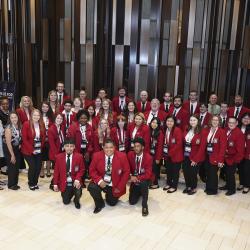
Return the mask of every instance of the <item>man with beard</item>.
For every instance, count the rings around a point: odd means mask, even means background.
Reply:
[[[243,106],[243,99],[240,95],[236,95],[234,100],[235,106],[229,108],[228,111],[228,115],[229,117],[233,116],[234,117],[240,121],[243,114],[249,112],[250,112],[250,110],[247,108]]]
[[[124,113],[126,109],[127,105],[129,101],[129,99],[126,95],[126,88],[124,87],[119,87],[118,90],[118,96],[114,97],[112,101],[113,111],[117,113],[117,114]]]
[[[161,103],[160,108],[160,110],[165,111],[167,113],[169,113],[170,109],[171,108],[173,107],[172,98],[172,94],[169,92],[165,92],[164,97],[163,96],[164,101],[165,102]]]

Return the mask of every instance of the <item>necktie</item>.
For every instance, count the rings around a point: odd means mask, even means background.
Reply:
[[[235,118],[238,118],[239,112],[239,107],[237,107],[235,115]]]
[[[155,118],[156,114],[154,113],[152,113],[153,118]]]
[[[67,154],[66,168],[66,171],[67,173],[70,172],[70,154]]]
[[[226,118],[224,117],[223,116],[222,127],[225,128]]]
[[[138,171],[139,165],[139,158],[140,157],[136,156],[136,171]]]
[[[107,163],[107,170],[109,173],[110,169],[111,161],[111,157],[109,155]]]
[[[122,99],[121,101],[120,110],[123,111],[123,105],[124,101]]]
[[[191,104],[191,111],[190,112],[192,116],[194,112],[193,108],[194,110],[193,104]]]
[[[145,110],[145,103],[143,101],[142,106],[142,112],[146,111]]]
[[[203,123],[203,117],[205,116],[201,115],[200,118],[201,126]]]
[[[68,129],[69,125],[69,114],[67,114],[66,117],[66,126]]]
[[[177,112],[175,108],[173,115],[175,118],[176,116],[176,114]]]
[[[165,111],[168,112],[169,112],[169,106],[166,102],[165,107]]]
[[[62,103],[62,96],[63,95],[59,94],[59,100],[60,106]]]

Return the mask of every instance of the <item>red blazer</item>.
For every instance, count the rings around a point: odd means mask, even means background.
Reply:
[[[89,109],[87,108],[93,104],[93,101],[88,99],[85,99],[84,102],[84,107],[82,104],[82,108],[86,110]]]
[[[169,159],[174,163],[180,163],[184,160],[183,145],[183,133],[181,129],[177,127],[175,127],[171,132],[169,137],[168,148],[168,155],[163,154],[165,160]],[[165,144],[166,138],[166,134],[165,132],[164,140],[164,144]]]
[[[152,169],[153,161],[151,156],[149,153],[143,152],[143,154],[141,166],[141,174],[137,176],[138,180],[141,182],[146,180],[150,180],[152,176]],[[127,156],[130,167],[130,174],[133,175],[135,171],[136,167],[135,160],[136,162],[136,155],[134,151],[130,151]],[[131,185],[133,184],[132,182]]]
[[[137,109],[138,112],[142,112],[142,102],[141,101],[137,101],[136,105]],[[147,112],[145,111],[150,111],[151,110],[151,106],[149,101],[146,101],[145,109],[143,113]]]
[[[48,131],[48,140],[50,148],[49,153],[49,159],[53,161],[57,160],[56,159],[56,155],[60,153],[61,153],[61,144],[57,129],[57,128],[55,124],[52,124]],[[61,130],[64,137],[65,139],[65,130],[63,126],[61,126]]]
[[[30,122],[29,121],[25,121],[22,128],[22,139],[21,150],[22,154],[27,155],[32,155],[34,150],[34,147],[35,131],[33,135],[32,135],[31,131]],[[42,148],[43,148],[45,141],[45,127],[43,133],[40,129],[41,147]]]
[[[63,101],[61,105],[59,102],[59,101],[58,99],[59,107],[59,112],[62,112],[64,109],[64,104],[63,106],[64,101],[69,100],[71,100],[71,96],[68,96],[68,95],[64,93],[63,97]]]
[[[22,125],[25,121],[28,121],[28,117],[27,117],[26,113],[23,108],[18,108],[17,110],[16,108],[16,112],[18,115],[19,119]],[[30,117],[31,115],[31,110],[30,112]]]
[[[98,127],[98,121],[96,117],[92,117],[91,125],[90,123],[89,123],[92,127],[93,131],[95,131]]]
[[[198,134],[197,135],[196,133],[191,141],[191,151],[189,157],[190,160],[195,162],[196,163],[200,163],[204,161],[205,159],[206,153],[207,139],[206,135],[204,131],[202,131]],[[183,135],[184,141],[184,147],[186,142],[185,138],[188,132],[189,131],[185,131]]]
[[[250,112],[250,109],[247,108],[243,106],[242,107],[238,116],[238,120],[242,120],[241,119],[244,113],[249,112]],[[229,107],[228,112],[228,117],[233,116],[234,116],[234,113],[236,108],[235,106],[233,107]]]
[[[112,101],[112,103],[113,111],[117,113],[118,114],[122,113],[121,112],[119,105],[119,96],[115,96]],[[127,96],[125,98],[126,106],[129,102],[130,100]]]
[[[72,123],[75,122],[76,122],[76,114],[77,113],[73,112],[72,113],[70,116],[70,125],[74,124]],[[64,111],[61,112],[61,113],[63,117],[63,125],[66,129],[66,115]]]
[[[182,107],[187,111],[189,115],[191,115],[190,112],[190,100],[186,100],[185,102],[184,100]],[[195,111],[194,109],[194,114],[199,114],[200,110],[200,105],[198,101],[197,104]]]
[[[99,144],[99,141],[98,130],[95,130],[93,134],[93,147],[94,151],[93,149],[94,152],[98,152],[102,150],[102,145]],[[108,134],[105,134],[103,141],[106,141],[104,140],[111,137],[106,135]]]
[[[159,110],[157,116],[160,120],[161,122],[162,127],[163,125],[163,124],[165,120],[167,115],[165,114],[167,113],[161,110]],[[150,114],[151,110],[144,113],[144,114],[146,122],[147,122],[148,118]]]
[[[225,161],[229,166],[240,163],[244,157],[245,151],[245,137],[241,130],[237,127],[236,128],[232,130],[230,135],[227,136],[227,145],[225,157]],[[226,132],[226,134],[229,130],[227,127]]]
[[[150,152],[150,132],[149,128],[146,124],[142,124],[137,131],[135,137],[140,137],[144,139],[145,143],[145,152]],[[133,139],[132,136],[135,127],[135,123],[133,122],[128,125],[128,132],[130,144],[129,147],[131,147],[131,143]]]
[[[114,127],[116,126],[117,118],[117,114],[116,112],[112,112],[113,117],[112,120],[110,116],[108,117],[108,121],[110,128]],[[96,117],[97,126],[99,123],[101,118],[100,116],[100,112],[99,112]]]
[[[185,129],[188,125],[189,121],[189,113],[182,107],[179,111],[176,116],[176,126],[182,129],[182,131],[185,131]],[[173,115],[174,111],[174,108],[172,108],[169,113],[171,115]]]
[[[207,112],[204,118],[203,119],[202,125],[201,123],[202,128],[208,128],[210,119],[211,119],[212,115],[208,112]],[[201,114],[199,112],[199,118]]]
[[[246,145],[245,146],[245,159],[250,160],[250,131],[247,131],[245,134]]]
[[[118,134],[120,138],[120,129],[119,129],[115,127],[111,129],[111,131],[110,135],[111,139],[115,142],[117,150],[119,151],[119,143],[120,145],[119,141]],[[129,147],[129,140],[128,131],[126,130],[122,131],[124,132],[125,142],[125,148],[126,152],[128,151]]]
[[[79,153],[81,153],[81,145],[82,135],[80,130],[80,126],[78,122],[75,122],[69,127],[67,135],[68,138],[74,138],[75,140],[75,151]],[[87,124],[86,127],[86,138],[88,142],[87,144],[86,153],[87,151],[90,155],[92,154],[94,150],[93,143],[93,135],[94,133],[92,128],[91,125]]]
[[[158,138],[157,139],[153,139],[151,134],[150,143],[150,152],[154,160],[161,160],[163,155],[162,156],[163,150],[164,139],[164,135],[161,129],[159,132]],[[155,154],[153,155],[151,151],[151,150],[153,146],[154,145],[155,145],[154,148]]]
[[[224,158],[226,150],[227,144],[227,137],[224,129],[219,127],[215,134],[213,141],[211,142],[213,145],[213,151],[212,153],[208,155],[210,164],[218,166],[218,163],[224,163]],[[204,130],[205,135],[206,133],[206,137],[207,139],[210,129],[210,128],[208,128]]]
[[[64,192],[66,188],[66,182],[67,184],[66,177],[66,153],[64,152],[57,155],[55,165],[53,179],[53,184],[58,186],[61,192]],[[85,170],[85,167],[82,155],[78,153],[74,152],[72,158],[71,173],[72,181],[78,180],[81,184],[82,182],[82,178],[84,174]]]
[[[114,197],[119,197],[125,194],[126,192],[126,185],[128,181],[130,173],[130,169],[128,161],[126,154],[119,152],[115,150],[115,151],[112,162],[112,171],[111,175],[112,181],[112,192]],[[99,184],[97,183],[104,178],[105,172],[105,156],[104,151],[101,151],[94,154],[93,157],[92,161],[89,168],[90,172],[90,176],[92,180],[95,184]],[[120,192],[116,193],[114,191],[115,188],[119,189]]]
[[[161,103],[160,108],[160,110],[164,111],[165,112],[167,113],[166,114],[170,113],[168,112],[166,112],[165,107],[164,103],[165,102]],[[169,111],[173,108],[173,103],[171,103],[169,107]]]

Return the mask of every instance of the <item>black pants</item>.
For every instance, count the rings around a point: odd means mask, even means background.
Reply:
[[[244,176],[243,183],[244,187],[250,188],[250,160],[246,159],[244,161]]]
[[[117,204],[118,200],[118,198],[113,196],[112,191],[112,187],[108,186],[107,185],[104,189],[100,188],[100,186],[92,182],[90,182],[88,186],[88,190],[93,199],[94,199],[95,205],[97,208],[101,208],[104,204],[104,201],[102,197],[102,191],[106,193],[105,194],[106,203],[111,206],[115,206]]]
[[[174,163],[169,160],[165,161],[166,166],[167,180],[167,185],[171,187],[172,188],[177,188],[179,179],[179,172],[181,168],[181,163]]]
[[[148,207],[147,202],[148,202],[149,186],[150,181],[144,181],[140,183],[135,185],[136,184],[131,184],[130,188],[129,197],[129,202],[131,205],[135,205],[138,201],[141,195],[142,197],[142,206],[143,208]]]
[[[160,164],[157,164],[154,160],[153,162],[153,170],[154,178],[153,185],[158,185],[158,179],[160,179]]]
[[[14,164],[10,162],[11,158],[11,156],[8,149],[7,145],[4,142],[3,147],[3,149],[7,165],[8,169],[8,186],[9,188],[17,185],[18,183],[19,172],[19,168],[21,160],[21,155],[20,150],[18,146],[16,147],[12,146],[14,154],[16,159],[16,163]]]
[[[201,163],[199,167],[199,173],[200,179],[204,182],[206,182],[206,167],[205,163]]]
[[[245,176],[244,177],[245,172],[244,170],[245,160],[243,160],[237,165],[239,176],[239,181],[240,185],[244,186],[244,182]]]
[[[28,175],[28,185],[32,187],[37,185],[41,169],[42,162],[42,158],[41,154],[36,154],[38,155],[24,155],[24,157],[26,161],[29,166]]]
[[[80,199],[82,195],[82,188],[80,188],[78,189],[73,186],[66,186],[66,188],[64,192],[61,192],[62,199],[64,204],[66,205],[70,203],[70,202],[74,195],[74,201],[75,203],[79,203]]]
[[[215,194],[217,194],[218,190],[218,166],[213,165],[207,160],[205,164],[206,172],[206,190],[207,192],[211,192]]]
[[[187,188],[196,189],[197,187],[197,183],[198,181],[197,176],[199,168],[198,165],[194,166],[191,166],[191,162],[189,158],[190,157],[185,157],[183,165],[183,170],[186,186]]]
[[[230,166],[226,164],[225,166],[226,182],[226,186],[227,190],[235,192],[236,188],[235,174],[236,172],[236,165],[234,165]]]

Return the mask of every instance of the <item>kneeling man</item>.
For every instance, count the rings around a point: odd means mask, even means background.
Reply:
[[[114,142],[110,139],[106,139],[104,143],[103,151],[97,152],[93,155],[92,161],[89,168],[90,176],[92,180],[88,186],[88,190],[93,199],[94,199],[95,205],[94,213],[99,213],[105,205],[104,201],[102,197],[102,192],[105,192],[106,203],[111,206],[115,206],[117,203],[119,198],[126,193],[126,185],[130,175],[129,165],[126,154],[115,150],[115,146]]]
[[[139,137],[134,139],[134,151],[130,151],[128,154],[128,158],[130,166],[131,174],[131,181],[129,197],[129,202],[131,205],[135,205],[138,201],[141,195],[142,197],[142,216],[147,216],[148,214],[148,203],[147,205],[148,200],[149,186],[152,174],[152,167],[153,163],[152,158],[150,154],[146,152],[144,152],[144,148],[145,144],[144,139]]]
[[[53,180],[54,187],[54,191],[58,192],[60,190],[64,205],[71,203],[70,202],[74,195],[74,201],[76,209],[80,209],[80,205],[79,201],[81,197],[82,193],[81,181],[84,174],[85,169],[84,162],[82,155],[78,153],[74,152],[75,146],[74,139],[70,138],[66,138],[64,142],[64,146],[65,152],[58,154],[56,157]]]

